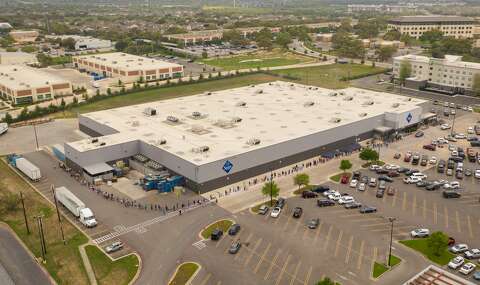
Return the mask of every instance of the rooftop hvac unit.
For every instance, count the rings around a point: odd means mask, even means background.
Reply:
[[[105,146],[107,144],[104,142],[102,142],[101,141],[100,146]]]
[[[353,96],[348,96],[343,99],[346,101],[352,101],[353,100]]]
[[[363,106],[364,105],[374,105],[374,101],[368,101],[364,102]]]
[[[201,117],[201,113],[197,111],[193,111],[195,112],[192,112],[192,117],[199,118],[197,117]]]
[[[167,140],[166,142],[166,139],[161,139],[157,141],[158,146],[159,145],[163,145],[166,144]]]
[[[250,87],[255,87],[255,85],[251,85]]]
[[[366,117],[367,115],[367,113],[360,113],[359,116],[362,117]]]
[[[136,154],[138,155],[134,155],[133,158],[138,161],[144,163],[149,160],[148,158],[141,154]]]
[[[397,108],[401,105],[398,103],[394,103],[393,105],[392,103],[392,108]]]
[[[346,94],[344,91],[340,91],[338,94],[342,96]]]
[[[212,92],[206,92],[205,95],[212,95]]]
[[[329,121],[332,123],[340,123],[341,122],[341,118],[333,118]]]
[[[200,153],[208,152],[209,151],[209,147],[207,146],[201,146],[192,150],[195,152]]]
[[[168,116],[167,119],[167,121],[174,123],[178,123],[179,121],[179,119],[177,117],[173,116]]]
[[[260,139],[256,138],[253,138],[249,139],[247,142],[246,141],[247,145],[251,145],[251,146],[260,144],[261,140],[260,142]]]
[[[264,90],[260,89],[256,91],[257,94],[261,94],[264,92],[262,91]]]
[[[143,112],[145,115],[150,116],[155,116],[156,114],[156,109],[149,107],[147,108],[145,108]]]
[[[339,95],[335,92],[330,92],[328,95],[332,97]]]
[[[314,105],[314,102],[313,101],[309,101],[304,103],[304,107],[309,107]]]
[[[93,138],[91,141],[91,143],[97,143],[99,141],[98,138]]]
[[[242,118],[238,117],[234,117],[233,119],[232,117],[232,122],[235,123],[240,123],[242,120]]]
[[[241,101],[237,103],[236,106],[241,107],[247,106],[246,105],[247,103],[243,101]]]
[[[413,100],[412,99],[412,98],[408,98],[404,100],[408,102]]]

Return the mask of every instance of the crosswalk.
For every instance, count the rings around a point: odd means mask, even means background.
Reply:
[[[206,247],[206,245],[204,240],[199,240],[201,241],[198,241],[192,244],[192,246],[193,246],[198,249],[201,250]]]

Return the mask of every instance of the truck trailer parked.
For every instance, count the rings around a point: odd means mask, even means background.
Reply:
[[[39,168],[26,159],[22,157],[19,157],[15,159],[15,166],[23,173],[33,181],[39,181],[41,178],[41,173]]]
[[[55,189],[55,197],[59,203],[60,203],[71,212],[74,216],[78,218],[81,223],[87,227],[94,227],[98,224],[91,209],[87,208],[85,204],[71,192],[67,188],[62,186]]]

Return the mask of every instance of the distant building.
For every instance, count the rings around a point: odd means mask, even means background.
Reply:
[[[113,47],[112,42],[109,40],[105,40],[87,36],[71,35],[49,35],[45,38],[55,39],[59,38],[63,40],[65,39],[72,38],[75,42],[75,50],[79,51],[84,50],[92,50],[105,49],[109,49]]]
[[[16,31],[12,31],[8,34],[13,38],[13,40],[19,43],[35,42],[35,41],[39,35],[40,34],[36,31],[26,31],[14,30]]]
[[[471,90],[473,83],[473,79],[476,74],[480,74],[480,63],[462,61],[462,56],[446,55],[444,59],[431,58],[431,57],[415,55],[403,55],[394,58],[393,72],[395,77],[399,77],[401,63],[405,61],[410,63],[412,69],[411,76],[411,80],[419,83],[424,86],[431,86],[462,93],[466,90]]]
[[[174,78],[178,78],[183,76],[183,66],[181,65],[149,58],[118,52],[114,53],[109,53],[90,55],[86,55],[73,57],[74,66],[81,71],[85,71],[94,75],[97,75],[105,77],[114,77],[119,79],[126,83],[136,82],[142,78],[145,81],[153,81]]]
[[[0,52],[0,65],[30,65],[38,63],[38,61],[36,55],[34,54],[22,52]]]
[[[368,12],[387,13],[396,13],[409,12],[416,11],[418,7],[415,5],[410,4],[404,5],[397,5],[375,4],[349,4],[348,6],[347,4],[347,9],[348,13]]]
[[[15,104],[25,104],[40,101],[53,99],[55,96],[72,95],[72,88],[71,83],[63,79],[57,77],[38,69],[26,66],[16,65],[0,65],[0,93],[1,97],[14,103]]]
[[[474,33],[474,28],[475,22],[473,18],[457,16],[406,16],[392,19],[388,22],[387,30],[398,30],[401,34],[406,34],[414,38],[420,38],[425,32],[433,30],[440,30],[445,36],[449,36],[457,38],[472,38]]]

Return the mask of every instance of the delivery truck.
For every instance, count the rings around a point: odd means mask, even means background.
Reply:
[[[41,178],[41,173],[39,168],[23,157],[20,157],[15,159],[15,166],[23,173],[27,176],[33,181],[39,181]]]
[[[87,227],[94,227],[98,224],[91,209],[87,208],[85,204],[71,192],[67,188],[62,186],[55,189],[55,194],[56,200],[71,212],[74,216],[78,218],[81,223]]]

